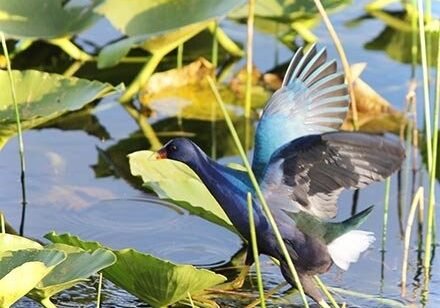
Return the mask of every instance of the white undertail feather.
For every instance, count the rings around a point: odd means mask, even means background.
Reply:
[[[334,263],[341,269],[346,270],[349,268],[350,264],[356,262],[359,258],[361,253],[367,250],[371,244],[376,240],[372,232],[368,232],[359,230],[354,230],[346,233],[332,241],[327,247],[330,255]]]

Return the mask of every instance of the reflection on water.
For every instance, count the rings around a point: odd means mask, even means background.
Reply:
[[[243,244],[237,236],[182,209],[148,194],[142,187],[141,181],[130,174],[126,155],[132,152],[149,148],[150,144],[133,121],[117,103],[108,99],[95,107],[71,114],[47,125],[44,129],[31,131],[25,134],[27,153],[27,171],[29,206],[25,234],[39,238],[48,231],[70,232],[88,240],[97,240],[115,249],[130,247],[172,261],[213,268],[231,278],[235,278]],[[376,208],[361,229],[375,232],[377,239],[374,247],[345,273],[335,268],[322,278],[328,285],[401,301],[399,284],[403,247],[397,209],[397,178],[393,177],[391,185],[389,228],[385,254],[381,253],[380,231],[382,227],[384,185],[377,184],[360,191],[357,211],[374,204]],[[406,35],[376,19],[367,18],[353,30],[344,25],[358,15],[366,1],[358,1],[345,10],[332,16],[347,52],[353,62],[370,61],[363,78],[397,107],[402,106],[410,70],[408,65],[398,63],[373,50],[385,50],[393,59],[408,62],[395,56],[389,50],[398,50],[407,55],[402,49],[407,47]],[[176,135],[190,136],[204,151],[224,161],[237,160],[235,147],[223,121],[213,123],[196,120],[188,121],[173,117],[154,119],[151,124],[161,143]],[[16,227],[20,218],[17,143],[13,139],[0,153],[0,203],[9,221]],[[63,307],[94,306],[97,281],[95,276],[90,284],[79,285],[57,296],[55,302]],[[407,303],[419,303],[422,276],[417,261],[417,236],[413,235],[410,255],[408,295]],[[106,280],[103,291],[104,306],[137,307],[147,306]],[[251,302],[257,297],[255,273],[251,273],[241,292],[250,296],[223,295],[217,300],[223,307],[234,307]],[[82,74],[119,82],[139,69],[139,65],[131,65],[101,72],[91,69],[87,65],[79,72]],[[264,34],[257,36],[256,50],[259,67],[272,67],[276,47],[268,46]],[[273,288],[283,281],[278,269],[269,259],[262,257],[262,268],[266,290]],[[428,306],[433,307],[440,306],[440,279],[438,258],[434,255],[432,278]],[[346,301],[351,306],[374,307],[391,305],[369,298],[337,293],[340,302]],[[300,303],[291,292],[289,287],[285,286],[276,291],[272,300],[274,305],[286,305],[292,302]],[[350,215],[353,196],[352,192],[345,192],[341,197],[338,219],[344,219]],[[320,26],[315,32],[329,48],[330,57],[336,57],[324,27]],[[237,118],[236,127],[242,136],[245,131],[245,123]],[[15,307],[37,307],[31,301],[24,299]],[[291,54],[284,47],[279,54],[280,60],[285,61]],[[67,64],[60,60],[51,70],[56,70]],[[59,51],[45,48],[43,52],[55,55]],[[17,65],[22,65],[23,59],[17,58]],[[44,61],[36,61],[34,65],[40,64]],[[388,75],[390,69],[394,76]],[[403,16],[399,13],[392,17]]]

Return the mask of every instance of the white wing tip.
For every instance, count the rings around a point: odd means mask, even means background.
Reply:
[[[375,240],[374,234],[372,232],[368,232],[359,230],[353,230],[337,238],[328,245],[328,250],[331,257],[334,263],[341,269],[346,270],[349,268],[350,264],[356,262],[359,258],[361,253],[367,250],[370,246]]]

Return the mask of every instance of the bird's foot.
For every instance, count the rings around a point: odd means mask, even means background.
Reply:
[[[225,290],[234,290],[239,289],[242,287],[247,276],[248,275],[250,266],[244,266],[239,275],[232,281],[224,283],[216,287],[216,289]]]

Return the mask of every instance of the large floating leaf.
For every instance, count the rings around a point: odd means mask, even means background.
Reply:
[[[100,248],[90,252],[85,251],[79,248],[63,244],[55,244],[48,247],[63,251],[67,254],[66,259],[55,267],[49,274],[44,277],[30,293],[31,298],[48,301],[51,296],[61,291],[69,288],[82,281],[86,281],[88,277],[109,266],[116,262],[116,255],[109,250]]]
[[[50,249],[26,249],[22,250],[12,251],[0,258],[0,307],[8,307],[27,293],[42,279],[58,264],[64,260],[65,254],[61,251]]]
[[[351,67],[353,81],[352,85],[356,101],[356,105],[358,114],[358,127],[360,131],[375,133],[382,133],[391,132],[397,134],[399,134],[402,127],[406,124],[407,120],[406,116],[401,112],[393,107],[390,103],[359,77],[365,67],[365,64],[360,63],[352,66]],[[351,108],[342,126],[342,129],[347,130],[353,130],[353,114]]]
[[[172,50],[179,44],[187,40],[208,26],[214,19],[225,16],[229,12],[235,7],[245,1],[227,0],[220,1],[214,0],[161,0],[157,1],[143,0],[130,0],[126,1],[112,0],[105,0],[103,4],[96,9],[97,12],[106,16],[115,27],[123,33],[130,37],[105,47],[99,55],[98,64],[101,67],[105,67],[115,65],[133,46],[142,44],[145,49],[151,52],[156,52],[162,49],[167,49]]]
[[[30,248],[35,249],[43,249],[42,245],[34,241],[17,235],[7,234],[0,233],[0,256],[3,252],[8,251],[13,251]]]
[[[115,92],[117,89],[109,84],[71,77],[65,77],[61,75],[47,73],[31,70],[25,71],[12,71],[17,95],[17,102],[19,106],[22,126],[25,129],[31,128],[55,118],[65,112],[79,109],[88,103],[94,100],[105,96]],[[14,135],[16,131],[15,113],[8,73],[5,71],[0,70],[0,86],[2,90],[0,93],[0,148],[6,143],[7,139]]]
[[[303,0],[291,1],[293,0],[257,0],[255,6],[255,15],[259,17],[280,21],[291,22],[299,18],[312,17],[319,13],[313,1]],[[327,11],[337,9],[344,5],[348,5],[352,1],[348,0],[323,0],[321,3]],[[244,6],[236,10],[229,15],[234,18],[246,18],[248,14],[248,6]]]
[[[0,0],[0,28],[6,35],[16,38],[44,38],[46,39],[70,36],[84,30],[94,24],[100,17],[92,11],[101,0],[82,1],[80,6],[76,1],[70,1],[77,3],[63,6],[63,0]]]
[[[155,152],[149,151],[139,151],[129,155],[129,160],[131,173],[136,176],[141,176],[145,186],[153,190],[160,198],[169,200],[181,206],[186,207],[190,206],[196,209],[199,208],[199,215],[208,219],[227,226],[232,224],[220,206],[200,179],[188,166],[180,162],[169,160],[157,160],[155,157]]]
[[[201,58],[179,69],[173,69],[163,72],[156,73],[150,77],[148,81],[140,91],[139,99],[141,103],[151,109],[160,113],[160,117],[165,117],[178,116],[185,119],[195,119],[209,121],[225,119],[218,105],[206,78],[214,73],[214,66],[208,61]],[[228,108],[234,119],[238,114],[243,113],[242,106],[245,94],[245,78],[241,72],[233,78],[230,86],[220,84],[219,87],[223,99],[228,102]],[[252,98],[253,106],[262,106],[269,98],[271,94],[258,84],[260,74],[258,71],[252,87]]]
[[[160,307],[170,305],[180,300],[187,298],[188,294],[193,295],[215,285],[225,281],[225,277],[203,269],[197,269],[190,265],[177,265],[137,251],[132,249],[125,249],[114,251],[117,257],[117,262],[103,271],[105,277],[120,287],[124,289],[155,307]],[[86,250],[95,250],[102,247],[98,242],[87,242],[83,241],[77,237],[67,234],[58,235],[52,232],[44,236],[55,243],[62,243],[79,247]]]

